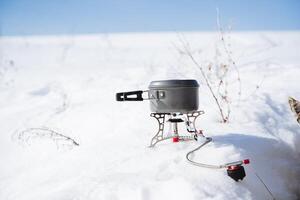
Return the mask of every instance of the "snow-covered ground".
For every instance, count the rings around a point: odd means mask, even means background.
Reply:
[[[289,95],[300,99],[299,79],[300,75],[300,32],[247,32],[231,34],[230,43],[234,58],[240,71],[242,83],[242,99],[238,106],[233,107],[230,123],[226,124],[219,123],[218,111],[197,69],[190,63],[179,56],[175,47],[178,42],[178,33],[109,34],[69,36],[1,37],[0,42],[0,199],[11,200],[72,200],[106,199],[110,200],[137,199],[149,200],[156,199],[273,199],[255,174],[259,175],[277,199],[300,199],[300,128],[288,107],[287,100]],[[209,163],[220,164],[241,159],[250,158],[251,164],[245,166],[247,176],[242,182],[236,183],[226,175],[226,170],[211,170],[190,165],[185,159],[185,154],[198,145],[194,142],[179,143],[164,142],[151,149],[147,147],[157,128],[156,120],[149,117],[150,111],[148,102],[115,102],[115,92],[146,89],[151,80],[171,79],[169,78],[196,78],[200,84],[200,109],[206,112],[197,122],[197,127],[202,128],[207,136],[212,136],[214,141],[197,153],[195,159]],[[183,33],[192,46],[200,50],[199,62],[213,59],[218,33]],[[53,141],[55,138],[46,135],[37,137],[21,134],[24,129],[46,127],[75,139],[80,145],[69,148],[65,141]],[[257,84],[261,87],[253,93]]]

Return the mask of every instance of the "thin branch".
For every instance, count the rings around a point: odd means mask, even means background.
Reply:
[[[188,55],[192,61],[200,70],[201,74],[205,81],[207,86],[217,105],[219,110],[224,123],[227,122],[228,119],[224,117],[223,111],[218,99],[215,94],[207,77],[202,66],[198,63],[192,54],[189,48],[187,41],[184,41],[181,37],[180,40],[181,41],[185,51],[186,55]]]
[[[239,83],[239,92],[238,90],[239,102],[241,98],[242,85],[241,82],[240,73],[237,66],[236,67],[236,63],[233,59],[229,50],[228,50],[226,42],[224,38],[224,31],[222,27],[221,28],[220,17],[220,13],[218,8],[216,8],[217,16],[217,26],[221,37],[221,41],[226,54],[227,54],[229,62],[231,62],[237,74],[237,79]]]
[[[271,191],[261,178],[254,170],[254,173],[258,179],[263,185],[268,192],[272,198],[272,200],[275,200],[275,198]]]

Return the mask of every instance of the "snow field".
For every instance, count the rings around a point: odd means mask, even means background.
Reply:
[[[230,34],[230,43],[234,58],[240,71],[242,82],[242,100],[233,109],[230,124],[220,124],[216,106],[201,78],[200,73],[188,60],[179,56],[174,46],[178,45],[178,35],[173,33],[108,34],[73,36],[45,36],[0,38],[0,199],[32,200],[37,199],[71,199],[75,200],[104,199],[114,200],[119,199],[236,199],[272,199],[255,174],[256,173],[262,178],[277,199],[300,199],[300,128],[289,109],[287,102],[288,95],[300,99],[299,81],[300,73],[300,32],[246,32]],[[247,176],[242,182],[236,183],[226,175],[226,170],[214,170],[198,168],[187,163],[184,155],[190,150],[197,147],[197,142],[172,144],[170,140],[159,144],[154,149],[147,148],[157,128],[156,120],[149,117],[150,111],[148,102],[115,102],[115,92],[146,89],[151,81],[171,78],[196,78],[200,84],[200,109],[206,113],[197,120],[197,127],[201,128],[207,136],[213,137],[213,142],[201,149],[193,158],[212,164],[220,164],[246,158],[250,158],[252,164],[245,166]],[[36,137],[24,142],[17,137],[23,129],[46,127],[76,139],[80,145],[70,149],[59,146],[52,139]],[[204,63],[213,60],[218,34],[201,32],[199,33],[183,33],[193,48],[199,49],[199,62]],[[254,91],[257,84],[261,87]]]

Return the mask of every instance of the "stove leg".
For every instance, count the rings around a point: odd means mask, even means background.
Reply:
[[[163,135],[165,119],[165,115],[167,114],[161,113],[162,114],[156,113],[151,113],[151,115],[149,116],[156,118],[156,121],[157,119],[159,125],[159,129],[157,133],[152,139],[149,147],[153,147],[159,142],[163,140],[164,140]]]
[[[187,125],[186,123],[188,132],[192,132],[196,134],[197,132],[197,130],[195,124],[196,120],[200,115],[204,114],[204,111],[196,111],[192,112],[186,114],[187,116],[188,121]],[[192,128],[190,123],[190,122],[192,123]]]

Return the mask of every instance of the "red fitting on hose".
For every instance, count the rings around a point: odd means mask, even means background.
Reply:
[[[244,161],[243,159],[243,164],[249,164],[250,162],[250,160],[249,159],[245,159]]]
[[[173,140],[174,144],[176,142],[179,142],[179,137],[174,137]]]

